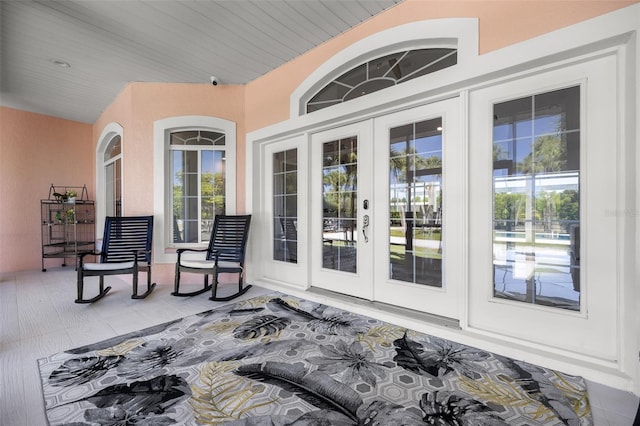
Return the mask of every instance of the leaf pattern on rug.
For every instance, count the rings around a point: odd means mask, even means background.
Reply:
[[[223,321],[219,322],[213,322],[202,325],[202,331],[212,332],[218,334],[232,334],[234,330],[243,323],[240,321]]]
[[[443,381],[436,376],[438,372],[427,358],[424,349],[421,344],[415,342],[408,339],[406,332],[403,337],[393,342],[396,347],[396,354],[393,359],[398,365],[411,372],[428,376],[429,384],[438,388],[444,385]]]
[[[538,402],[544,408],[535,413],[534,418],[538,418],[544,416],[546,409],[564,425],[572,426],[580,424],[580,420],[568,401],[557,388],[550,383],[545,377],[541,377],[543,369],[524,362],[520,362],[503,356],[496,355],[495,357],[500,360],[507,370],[511,371],[511,375],[501,374],[497,377],[506,382],[513,383],[521,388],[527,395],[531,399]]]
[[[228,313],[231,317],[237,316],[244,316],[254,314],[261,312],[265,310],[265,307],[255,307],[257,308],[252,308],[234,309]]]
[[[273,341],[265,343],[259,343],[246,347],[219,352],[212,357],[212,360],[221,361],[236,361],[256,357],[263,357],[271,353],[287,350],[296,350],[317,345],[314,343],[302,340],[283,340],[279,341]]]
[[[236,339],[255,339],[264,336],[268,336],[276,334],[287,327],[291,322],[290,318],[283,317],[279,317],[275,315],[263,315],[251,319],[238,326],[233,332]]]
[[[263,295],[265,296],[260,296],[245,300],[237,302],[237,308],[244,307],[243,310],[247,307],[253,308],[260,307],[264,309],[272,299],[277,298],[282,299],[282,296],[275,297],[272,295]],[[292,306],[299,304],[298,300],[292,299],[288,299],[287,303]]]
[[[333,379],[327,374],[317,371],[309,372],[301,365],[268,361],[261,364],[249,364],[238,367],[236,374],[266,383],[277,386],[290,392],[312,405],[321,409],[339,412],[357,422],[356,410],[363,404],[360,395],[349,387]]]
[[[84,418],[92,424],[97,423],[101,426],[126,426],[130,425],[143,426],[163,426],[176,424],[176,421],[170,417],[161,415],[156,415],[152,413],[129,413],[119,407],[108,407],[106,408],[90,408],[85,411]],[[67,424],[64,426],[80,426],[80,424],[75,423],[73,424]],[[82,423],[82,426],[91,426],[86,423]]]
[[[146,340],[138,339],[132,339],[123,342],[112,347],[96,351],[97,355],[108,356],[121,356],[125,355],[133,349],[143,344]]]
[[[251,398],[262,391],[256,388],[251,381],[233,374],[237,366],[233,363],[227,362],[212,362],[204,365],[199,374],[199,384],[192,385],[192,396],[188,401],[198,422],[202,424],[219,424],[238,419],[250,411],[273,402],[261,403],[252,403]]]
[[[140,378],[149,375],[155,375],[166,370],[163,369],[173,363],[185,354],[193,353],[195,340],[194,338],[187,338],[177,340],[171,339],[161,339],[157,341],[149,341],[135,348],[128,353],[119,364],[117,367],[118,374],[127,378]]]
[[[407,409],[401,405],[395,404],[380,400],[376,400],[366,407],[361,407],[358,411],[359,425],[394,426],[403,426],[424,425],[425,423],[419,414],[413,411]]]
[[[452,373],[465,375],[473,379],[480,377],[483,362],[492,356],[484,351],[432,336],[424,343],[410,340],[406,334],[402,338],[395,341],[398,353],[394,360],[407,368],[422,370],[435,377],[444,377]]]
[[[194,333],[199,331],[202,327],[209,328],[207,329],[218,327],[224,329],[229,321],[221,322],[220,320],[233,317],[246,316],[258,313],[264,311],[266,307],[262,306],[262,307],[253,305],[246,308],[240,308],[239,305],[231,304],[199,313],[193,316],[199,319],[187,328],[187,333]]]
[[[419,405],[425,414],[424,418],[424,422],[430,425],[445,426],[450,426],[454,425],[459,426],[508,426],[508,424],[497,415],[486,405],[474,399],[469,398],[464,395],[449,391],[435,391],[424,393]]]
[[[367,328],[353,323],[353,321],[346,315],[335,314],[311,321],[308,325],[309,329],[315,332],[343,336],[356,336],[365,332],[366,332]]]
[[[182,320],[174,320],[140,330],[112,338],[96,343],[79,347],[65,351],[66,353],[75,354],[80,354],[110,348],[115,346],[130,339],[134,339],[159,333],[164,331],[171,326],[180,322]]]
[[[287,314],[290,317],[295,320],[302,321],[312,321],[318,318],[311,313],[310,313],[286,301],[281,298],[274,298],[269,300],[267,304],[268,308],[273,312],[278,312]]]
[[[562,393],[568,400],[574,412],[581,418],[590,415],[591,410],[586,387],[580,387],[571,381],[563,374],[556,371],[551,371],[553,377],[551,381]]]
[[[50,382],[55,386],[70,386],[83,384],[101,377],[110,369],[118,365],[122,358],[121,356],[89,356],[91,357],[74,358],[66,361],[49,375]]]
[[[459,378],[460,382],[460,388],[471,395],[483,401],[494,404],[498,406],[523,407],[532,404],[532,401],[521,388],[507,384],[501,381],[495,380],[488,376],[484,375],[479,378],[472,379],[462,374]]]
[[[111,424],[115,425],[130,424],[143,424],[142,419],[159,418],[155,415],[160,415],[183,398],[191,395],[191,391],[187,383],[183,378],[173,375],[162,375],[146,381],[135,381],[129,384],[118,384],[107,387],[90,396],[62,404],[67,405],[84,401],[93,404],[98,409],[88,409],[84,411],[85,420],[94,421],[100,424]]]
[[[364,333],[359,333],[357,336],[358,341],[365,343],[372,352],[376,350],[375,346],[390,347],[394,341],[402,337],[406,331],[405,328],[389,324],[375,326],[370,328]]]
[[[307,326],[314,332],[326,333],[334,335],[339,335],[354,336],[366,332],[366,328],[358,326],[343,312],[327,315],[325,315],[325,307],[321,309],[315,308],[310,312],[294,306],[288,302],[280,298],[275,298],[269,301],[268,306],[273,311],[285,312],[290,315],[295,320],[307,322]]]
[[[228,422],[224,422],[225,426],[356,426],[357,424],[350,418],[338,412],[326,410],[317,410],[300,415],[281,415],[255,416]]]
[[[384,379],[388,376],[384,367],[380,364],[375,362],[372,352],[365,352],[360,342],[355,341],[348,345],[343,340],[339,340],[335,345],[320,345],[319,348],[323,356],[319,357],[315,356],[307,358],[307,361],[318,366],[318,370],[331,375],[339,375],[341,382],[347,385],[351,385],[361,380],[374,388],[377,383],[377,377]]]

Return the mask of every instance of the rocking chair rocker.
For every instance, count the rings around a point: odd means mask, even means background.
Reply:
[[[177,249],[178,258],[175,269],[175,279],[173,296],[185,297],[197,295],[212,290],[212,294],[209,299],[215,301],[226,301],[231,300],[247,292],[252,285],[243,286],[245,254],[251,215],[216,215],[210,241],[207,249]],[[218,277],[219,273],[235,273],[239,274],[238,285],[238,291],[229,296],[217,297]],[[192,292],[180,292],[181,272],[204,274],[204,287]],[[205,259],[188,259],[182,254],[189,253],[206,253]],[[209,275],[213,276],[213,283],[209,284]]]
[[[153,225],[153,216],[132,216],[128,217],[106,217],[105,224],[102,250],[98,252],[85,252],[78,255],[77,278],[77,296],[76,303],[92,303],[102,298],[110,291],[111,287],[104,287],[104,275],[113,275],[133,274],[133,290],[132,299],[142,299],[146,297],[152,292],[156,285],[151,283],[151,256]],[[99,294],[93,298],[87,299],[83,298],[84,278],[90,276],[99,276]],[[138,296],[138,275],[140,271],[147,273],[147,291]],[[100,256],[100,263],[85,263],[83,258],[88,255]]]

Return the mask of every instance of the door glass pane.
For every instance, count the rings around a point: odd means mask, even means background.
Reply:
[[[579,178],[580,166],[580,87],[569,88],[523,98],[494,105],[493,158],[493,261],[495,297],[579,311],[580,299],[580,222],[579,218],[580,204]]]
[[[118,217],[122,216],[122,190],[121,192],[122,184],[122,162],[121,158],[117,158],[114,163],[113,184],[113,215]]]
[[[323,197],[323,243],[323,268],[355,273],[357,269],[357,250],[356,246],[357,238],[357,137],[352,137],[323,143],[323,185],[322,189]]]
[[[442,118],[436,118],[390,129],[389,142],[389,171],[390,175],[389,202],[389,238],[389,269],[390,279],[442,288]]]
[[[116,136],[111,141],[107,147],[104,156],[105,164],[104,168],[105,172],[105,210],[106,216],[122,216],[121,205],[121,160],[121,136]]]
[[[198,210],[198,151],[183,151],[183,161],[182,165],[183,177],[183,190],[182,197],[183,201],[182,212],[184,220],[184,242],[191,243],[199,243]]]
[[[297,246],[298,242],[297,231],[297,149],[273,153],[273,233],[274,237],[273,246],[273,259],[291,263],[297,263]]]
[[[200,232],[202,242],[210,240],[213,227],[214,218],[216,214],[224,214],[225,210],[225,186],[224,165],[225,151],[217,150],[201,150],[200,196],[201,204],[200,208],[201,226]]]

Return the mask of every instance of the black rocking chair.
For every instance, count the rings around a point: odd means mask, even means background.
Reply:
[[[76,303],[92,303],[102,298],[110,291],[111,287],[104,287],[104,275],[113,275],[133,274],[133,290],[132,299],[142,299],[146,297],[152,292],[156,285],[151,283],[151,259],[153,224],[153,216],[132,216],[128,217],[106,217],[102,247],[99,252],[86,252],[78,255],[79,260],[77,268],[77,296]],[[93,298],[87,299],[83,298],[84,278],[91,276],[99,276],[99,294]],[[138,295],[138,272],[147,272],[147,292]],[[84,263],[84,257],[88,255],[94,255],[99,256],[99,263]]]
[[[207,249],[177,249],[178,258],[175,269],[175,279],[173,296],[187,297],[197,295],[212,289],[212,294],[209,299],[215,301],[226,301],[231,300],[247,292],[252,285],[243,286],[245,254],[251,215],[216,215],[210,241]],[[235,273],[239,274],[238,285],[238,291],[230,296],[222,297],[217,297],[218,277],[219,273]],[[181,272],[204,274],[204,287],[194,292],[180,292]],[[182,254],[189,253],[206,253],[205,259],[189,259]],[[212,284],[209,283],[209,275],[213,276]]]

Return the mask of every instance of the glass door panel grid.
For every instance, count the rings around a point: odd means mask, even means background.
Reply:
[[[323,143],[323,165],[322,169],[323,183],[322,193],[323,197],[322,231],[323,235],[323,267],[329,269],[357,273],[357,237],[358,233],[357,218],[357,182],[358,164],[357,137],[350,137]]]
[[[390,279],[442,288],[442,175],[443,171],[442,128],[442,118],[435,118],[390,129],[389,150],[389,212],[390,222],[389,227]]]
[[[297,149],[273,153],[273,259],[285,262],[294,263],[298,262],[297,204],[298,200],[297,191],[298,176],[297,159]]]

